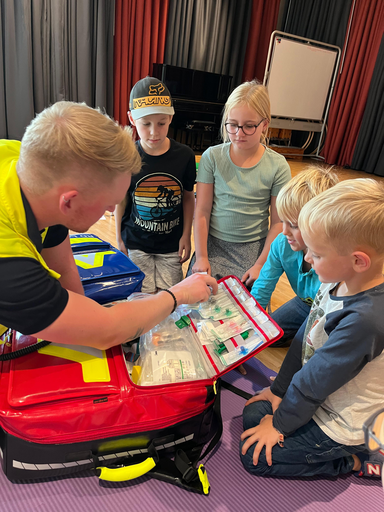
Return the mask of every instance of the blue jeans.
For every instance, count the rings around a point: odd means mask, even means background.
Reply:
[[[272,346],[278,347],[293,339],[293,338],[303,323],[308,317],[310,310],[310,306],[304,302],[297,296],[295,297],[280,307],[271,314],[272,319],[283,329],[284,335],[276,342]]]
[[[312,419],[310,421],[284,440],[284,448],[276,444],[272,450],[272,466],[267,465],[264,446],[261,452],[257,466],[254,466],[252,460],[255,444],[250,447],[245,455],[241,455],[241,448],[245,441],[240,443],[240,455],[244,468],[251,474],[262,476],[303,477],[321,475],[334,476],[352,471],[354,463],[352,454],[365,451],[364,445],[352,446],[341,445],[328,437],[318,426]],[[243,412],[243,424],[244,430],[257,426],[266,414],[273,414],[271,404],[265,400],[247,405]]]

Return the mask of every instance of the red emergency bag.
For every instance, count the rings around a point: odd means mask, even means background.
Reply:
[[[255,332],[263,341],[254,349],[246,352],[246,345],[239,345],[232,339],[237,360],[225,366],[219,361],[223,354],[212,345],[202,345],[196,336],[198,327],[192,313],[183,319],[189,318],[184,328],[196,339],[210,377],[190,381],[151,385],[137,385],[131,380],[121,346],[116,346],[106,351],[81,346],[49,344],[35,350],[36,339],[10,330],[1,337],[0,352],[0,454],[3,471],[10,480],[29,480],[60,476],[92,468],[101,479],[117,481],[128,480],[148,473],[156,477],[204,494],[210,492],[205,468],[198,462],[217,443],[221,434],[220,395],[220,376],[236,367],[281,337],[282,331],[258,305],[238,279],[230,276],[221,281],[241,314],[251,322]],[[263,316],[264,324],[248,312],[252,308]],[[15,358],[15,351],[23,350],[26,354]],[[203,446],[210,442],[203,455]]]

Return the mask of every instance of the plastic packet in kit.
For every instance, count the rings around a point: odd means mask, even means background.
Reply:
[[[175,313],[168,317],[154,328],[140,338],[140,358],[138,363],[141,367],[141,375],[138,384],[143,386],[148,385],[158,385],[203,379],[208,378],[202,357],[190,330],[186,329],[180,330],[175,323],[179,318],[179,314]]]

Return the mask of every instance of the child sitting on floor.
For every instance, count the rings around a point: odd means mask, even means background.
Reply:
[[[370,179],[357,179],[342,182],[312,199],[301,210],[298,223],[303,240],[308,250],[305,259],[313,266],[322,284],[313,303],[307,324],[302,326],[294,339],[275,381],[258,395],[248,401],[243,413],[244,432],[241,437],[241,459],[246,470],[256,475],[291,476],[335,475],[355,471],[363,475],[367,466],[363,424],[384,402],[382,378],[384,371],[384,319],[383,312],[384,290],[384,184]]]
[[[328,169],[311,165],[292,179],[281,189],[277,197],[276,204],[277,213],[283,224],[283,230],[272,243],[270,249],[267,260],[261,269],[258,279],[254,282],[251,292],[262,307],[266,308],[279,279],[284,272],[296,296],[272,313],[272,317],[284,331],[284,335],[272,346],[284,346],[291,341],[309,314],[313,300],[320,286],[320,282],[317,275],[311,266],[304,258],[307,251],[297,224],[299,214],[303,206],[313,197],[335,185],[338,181],[337,175]]]

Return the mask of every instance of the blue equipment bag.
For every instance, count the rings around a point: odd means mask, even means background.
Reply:
[[[71,245],[74,253],[74,257],[86,296],[102,304],[127,298],[132,293],[141,291],[142,282],[145,276],[143,272],[123,253],[95,235],[83,234],[78,235],[70,235]]]
[[[72,251],[73,253],[84,252],[88,252],[92,251],[107,250],[110,248],[110,244],[104,241],[97,236],[93,234],[78,234],[74,235],[70,235],[70,240]]]

